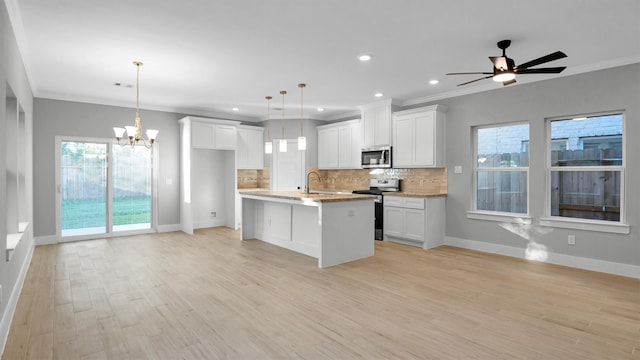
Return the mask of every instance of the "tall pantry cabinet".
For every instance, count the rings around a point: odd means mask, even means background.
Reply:
[[[236,168],[237,126],[241,123],[236,121],[220,120],[188,116],[179,120],[181,141],[180,149],[180,188],[181,214],[180,216],[182,231],[192,235],[194,229],[207,227],[222,226],[235,227],[235,218]]]

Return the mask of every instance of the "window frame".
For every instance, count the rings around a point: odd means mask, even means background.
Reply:
[[[529,121],[514,121],[516,122],[497,123],[474,126],[472,128],[472,161],[473,165],[472,176],[472,192],[470,208],[472,210],[467,211],[467,218],[472,219],[493,221],[522,224],[531,224],[530,207],[530,159],[531,161],[530,151],[527,152],[529,158],[527,162],[529,166],[507,167],[494,167],[478,168],[478,130],[483,129],[506,127],[520,125],[527,125],[528,129],[528,141],[530,146],[531,136],[531,126]],[[526,213],[518,213],[484,210],[477,210],[478,171],[491,172],[495,172],[520,171],[525,173],[526,183]]]
[[[545,142],[545,207],[544,214],[540,222],[541,225],[550,227],[623,234],[629,234],[630,228],[626,221],[626,191],[625,181],[626,159],[626,115],[624,110],[615,110],[613,111],[588,113],[588,114],[558,116],[545,119],[545,131],[546,135]],[[575,166],[552,166],[551,161],[551,144],[553,141],[551,138],[551,124],[553,121],[568,120],[584,117],[597,117],[620,114],[622,118],[622,161],[620,165]],[[551,185],[552,181],[551,177],[553,172],[574,172],[577,171],[620,171],[620,217],[619,221],[602,220],[570,217],[555,216],[551,215],[552,197]]]

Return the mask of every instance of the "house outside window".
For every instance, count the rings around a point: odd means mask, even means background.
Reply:
[[[515,124],[485,126],[474,128],[475,159],[474,164],[474,202],[472,212],[483,212],[509,216],[522,216],[528,214],[528,198],[529,156],[528,148],[529,134],[529,123],[517,123]]]
[[[624,158],[624,117],[622,113],[587,116],[576,119],[562,118],[548,120],[548,140],[549,168],[548,209],[550,217],[569,219],[585,222],[608,222],[622,224],[624,223]],[[567,147],[563,149],[553,145],[559,137],[565,139]]]

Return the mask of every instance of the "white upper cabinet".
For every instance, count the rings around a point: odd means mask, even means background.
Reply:
[[[394,107],[390,100],[365,105],[360,106],[362,117],[362,141],[361,146],[366,147],[380,145],[391,145],[391,118]]]
[[[237,164],[237,169],[263,169],[264,165],[263,142],[263,136],[264,128],[260,127],[239,125],[237,128]]]
[[[392,166],[396,168],[445,167],[445,115],[446,107],[439,105],[432,106],[417,108],[393,113],[392,127],[393,141],[393,159]]]
[[[202,118],[189,117],[193,120],[191,126],[192,127],[191,140],[193,148],[227,150],[235,150],[237,146],[237,122],[232,122],[234,124],[224,124],[231,122],[225,120],[213,120]]]
[[[360,168],[361,137],[361,125],[359,120],[352,120],[338,123],[320,126],[317,127],[318,135],[318,168],[323,169],[356,169]]]

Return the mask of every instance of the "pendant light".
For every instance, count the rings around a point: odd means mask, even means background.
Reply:
[[[300,94],[301,94],[300,121],[301,133],[299,137],[298,138],[298,150],[306,150],[306,137],[304,136],[303,125],[304,122],[303,117],[303,90],[305,86],[306,88],[306,84],[302,83],[298,84],[298,86],[301,90]]]
[[[120,142],[126,131],[128,138],[128,143],[133,147],[141,140],[146,148],[150,148],[154,143],[159,131],[151,129],[146,130],[147,140],[142,135],[142,131],[141,120],[139,114],[139,77],[140,67],[144,64],[138,60],[133,62],[137,69],[136,82],[136,111],[134,121],[134,126],[116,127],[113,128],[118,144],[123,145],[127,143],[121,144]]]
[[[268,108],[267,115],[267,140],[265,143],[264,150],[266,154],[272,154],[273,148],[273,144],[270,138],[269,126],[270,114],[270,100],[273,98],[270,96],[266,96],[265,98],[267,101],[268,105],[267,110]]]
[[[285,137],[284,122],[284,116],[285,110],[284,101],[284,97],[287,92],[283,90],[279,92],[282,96],[282,110],[281,108],[282,114],[282,137],[279,142],[279,151],[282,152],[287,152],[287,141]]]

